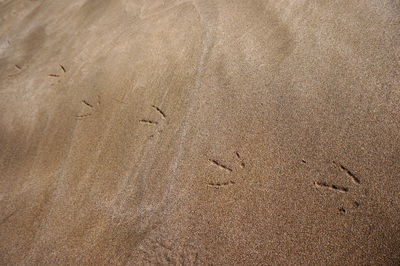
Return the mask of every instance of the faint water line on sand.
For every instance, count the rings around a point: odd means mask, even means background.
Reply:
[[[205,68],[207,64],[209,56],[214,44],[215,36],[215,31],[214,27],[215,21],[206,20],[204,12],[205,7],[200,6],[197,1],[193,0],[192,3],[194,7],[199,14],[200,20],[204,27],[206,32],[203,41],[203,48],[199,63],[197,67],[197,71],[194,85],[193,89],[189,93],[189,99],[188,108],[186,114],[183,119],[182,125],[180,129],[181,133],[179,137],[178,147],[173,160],[170,168],[172,179],[169,186],[166,194],[167,200],[170,200],[171,191],[173,186],[177,180],[177,176],[179,173],[178,169],[184,153],[183,149],[187,141],[187,134],[190,127],[189,117],[192,116],[196,102],[195,100],[198,96],[199,90],[201,89],[202,81],[204,74]]]

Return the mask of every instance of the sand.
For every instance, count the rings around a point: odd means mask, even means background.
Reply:
[[[0,0],[0,264],[51,265],[329,265],[398,265],[400,261],[400,90],[400,2],[395,0],[361,0],[343,1],[321,0],[192,0],[73,0]]]

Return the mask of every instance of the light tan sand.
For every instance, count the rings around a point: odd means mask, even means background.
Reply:
[[[395,265],[400,263],[400,67],[400,2],[396,0],[191,0],[0,0],[0,264],[103,265],[107,264],[158,265],[279,265]]]

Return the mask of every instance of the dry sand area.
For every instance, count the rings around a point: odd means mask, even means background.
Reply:
[[[352,265],[400,265],[400,0],[394,0],[80,0],[0,0],[0,265]]]

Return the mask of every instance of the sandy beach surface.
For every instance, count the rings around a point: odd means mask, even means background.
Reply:
[[[396,0],[193,0],[0,0],[0,265],[400,265],[400,2]]]

